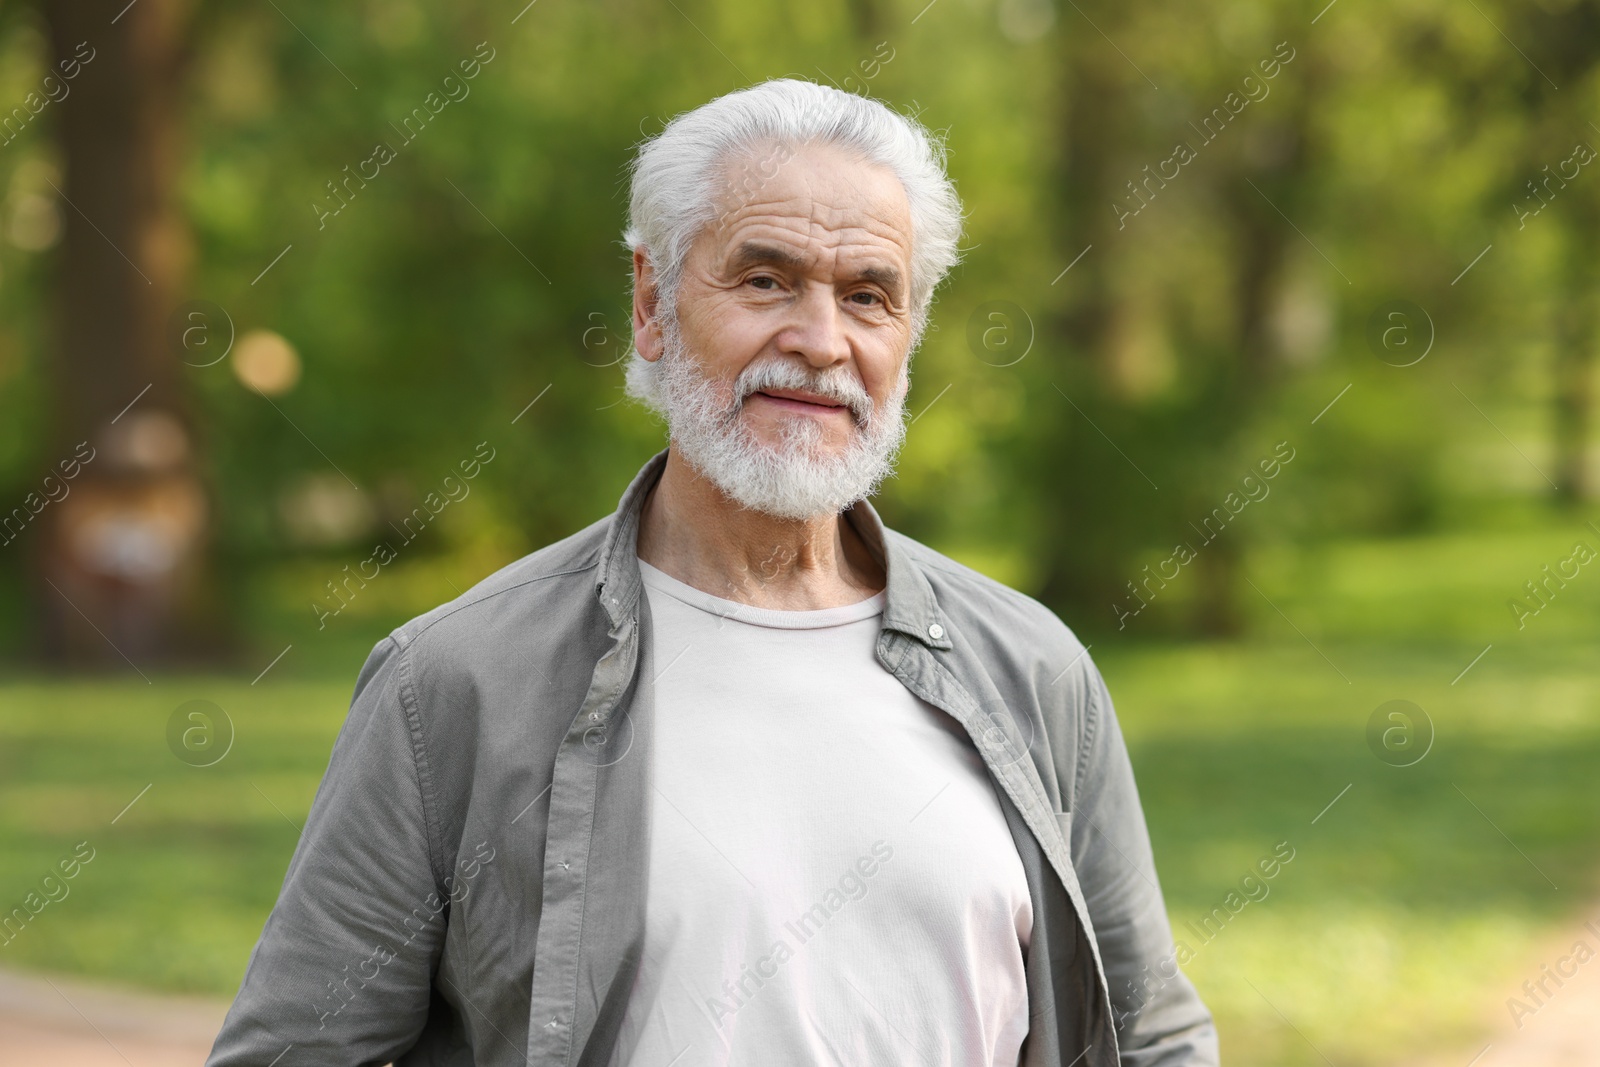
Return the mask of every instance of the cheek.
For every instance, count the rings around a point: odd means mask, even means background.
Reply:
[[[701,362],[702,374],[725,383],[729,388],[747,366],[771,345],[774,330],[769,317],[742,305],[738,300],[727,298],[725,293],[698,303],[692,310],[686,310],[681,330],[684,343],[689,352]]]
[[[910,391],[909,363],[906,357],[906,337],[900,332],[895,331],[893,337],[887,336],[891,331],[887,328],[879,328],[857,345],[858,371],[869,393],[879,401],[892,401],[897,393]]]
[[[776,336],[782,323],[782,316],[775,314],[772,307],[731,297],[717,303],[705,324],[704,334],[710,344],[716,345],[728,358],[746,358],[756,353]]]

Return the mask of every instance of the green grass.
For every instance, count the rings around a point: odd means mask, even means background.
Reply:
[[[1103,663],[1127,730],[1176,936],[1198,953],[1187,968],[1219,1019],[1229,1062],[1246,1064],[1395,1063],[1405,1054],[1469,1045],[1504,1015],[1503,1001],[1527,975],[1530,951],[1598,895],[1593,861],[1600,838],[1600,682],[1576,649],[1565,669],[1484,660],[1453,690],[1448,683],[1466,660],[1425,655],[1358,668],[1360,649],[1331,643],[1322,647],[1353,679],[1348,685],[1301,641],[1300,647],[1150,651],[1108,655]],[[1393,697],[1411,699],[1430,714],[1438,731],[1432,751],[1415,766],[1399,768],[1378,761],[1367,747],[1364,727],[1374,707]],[[1207,944],[1189,931],[1281,840],[1296,850],[1263,899],[1248,904]]]
[[[0,907],[13,908],[77,842],[88,840],[97,854],[70,883],[70,896],[48,905],[0,951],[0,964],[112,977],[164,989],[226,993],[236,988],[245,959],[271,907],[344,713],[353,681],[265,681],[254,687],[235,679],[155,676],[154,681],[12,682],[0,689],[0,812]],[[166,743],[167,719],[179,705],[194,699],[210,700],[224,709],[237,730],[233,749],[214,767],[192,767],[175,758]]]
[[[1249,575],[1271,601],[1255,596],[1250,640],[1220,645],[1096,644],[1094,653],[1108,680],[1131,747],[1176,934],[1198,953],[1187,969],[1218,1016],[1227,1062],[1238,1065],[1377,1064],[1456,1045],[1472,1053],[1504,1017],[1504,1000],[1542,962],[1533,955],[1600,894],[1594,861],[1600,837],[1600,679],[1600,564],[1585,570],[1521,631],[1504,603],[1545,563],[1563,556],[1574,535],[1564,527],[1258,553]],[[359,619],[340,632],[306,640],[263,680],[201,676],[0,682],[0,907],[11,908],[81,839],[98,850],[61,902],[49,904],[0,954],[0,965],[66,971],[177,990],[230,994],[269,910],[342,719],[357,667],[375,632]],[[213,767],[187,767],[166,748],[166,719],[181,702],[205,698],[225,708],[238,732],[232,751]],[[1413,767],[1388,767],[1366,747],[1366,721],[1378,704],[1400,697],[1422,706],[1437,728],[1432,751]],[[1295,847],[1295,859],[1208,944],[1185,933],[1282,840]],[[262,666],[294,637],[263,638]],[[1494,647],[1458,682],[1451,681],[1491,641]],[[112,826],[112,819],[148,784],[151,788]]]
[[[1327,546],[1312,551],[1263,553],[1253,565],[1253,639],[1243,645],[1096,648],[1131,747],[1176,937],[1210,911],[1278,841],[1297,850],[1262,901],[1248,903],[1209,944],[1190,936],[1196,955],[1187,970],[1217,1015],[1227,1062],[1246,1065],[1387,1064],[1454,1046],[1472,1054],[1509,1018],[1503,1004],[1537,968],[1546,942],[1579,932],[1577,916],[1600,895],[1595,862],[1600,833],[1600,560],[1584,569],[1520,630],[1506,603],[1543,564],[1566,557],[1576,536],[1600,548],[1600,539],[1567,522],[1553,529]],[[1390,767],[1367,748],[1366,723],[1378,705],[1407,699],[1425,710],[1435,727],[1434,747],[1413,767]]]

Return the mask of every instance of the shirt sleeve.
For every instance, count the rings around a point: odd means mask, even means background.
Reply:
[[[1097,668],[1088,664],[1084,744],[1076,777],[1070,847],[1105,969],[1123,1067],[1215,1067],[1219,1062],[1218,1040],[1211,1013],[1180,969],[1130,761],[1107,688]]]
[[[448,893],[439,874],[430,826],[429,779],[406,657],[391,637],[375,647],[360,673],[351,706],[275,903],[249,961],[237,996],[212,1049],[206,1067],[269,1067],[293,1049],[285,1064],[386,1064],[413,1047],[424,1025],[448,916]]]

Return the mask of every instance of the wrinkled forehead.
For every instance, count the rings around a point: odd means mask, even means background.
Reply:
[[[833,145],[806,144],[797,146],[768,142],[751,146],[723,161],[714,179],[713,218],[696,241],[712,259],[723,260],[742,254],[752,244],[790,246],[797,256],[835,255],[870,256],[887,260],[904,275],[909,265],[912,235],[910,209],[905,189],[892,169],[849,150]]]

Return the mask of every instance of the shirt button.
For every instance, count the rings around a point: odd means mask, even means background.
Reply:
[[[944,628],[938,622],[930,625],[927,632],[930,638],[934,640],[939,640],[943,638],[945,633]]]

